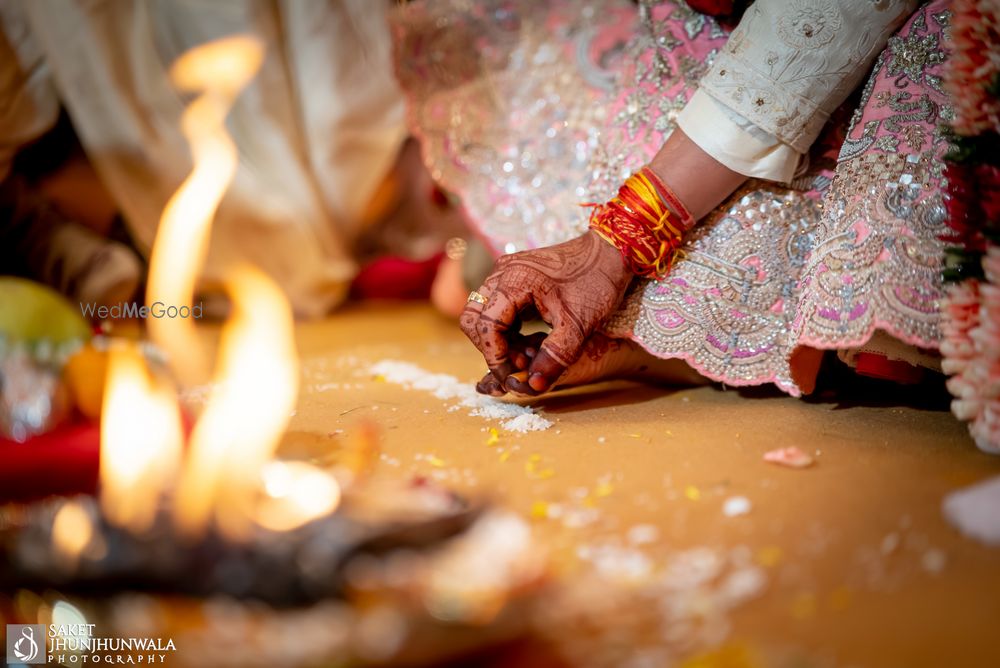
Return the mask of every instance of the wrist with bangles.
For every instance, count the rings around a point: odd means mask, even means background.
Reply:
[[[692,216],[670,188],[648,167],[644,167],[624,181],[617,195],[603,205],[592,205],[589,227],[599,236],[620,251],[625,264],[635,275],[661,279],[669,272],[685,233],[695,222]]]

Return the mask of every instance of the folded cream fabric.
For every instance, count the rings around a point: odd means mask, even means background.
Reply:
[[[180,130],[179,119],[187,101],[170,84],[167,74],[171,63],[189,48],[235,32],[257,36],[267,48],[259,75],[238,98],[226,125],[239,151],[239,169],[219,209],[202,280],[203,287],[217,286],[232,263],[249,261],[263,269],[283,287],[298,314],[311,317],[326,312],[343,298],[357,268],[350,250],[361,231],[364,209],[391,167],[406,135],[403,98],[395,81],[390,61],[391,43],[385,16],[390,0],[341,0],[337,2],[234,0],[207,3],[200,0],[90,2],[86,0],[37,0],[18,4],[23,15],[19,24],[3,19],[4,34],[24,55],[13,72],[6,58],[0,72],[4,86],[0,93],[0,166],[6,149],[54,119],[49,107],[55,97],[40,99],[34,90],[53,90],[68,111],[86,152],[125,215],[139,246],[151,246],[163,206],[192,168],[189,148]],[[11,100],[24,102],[13,111],[7,111]]]

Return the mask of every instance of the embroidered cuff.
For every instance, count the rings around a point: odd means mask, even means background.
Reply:
[[[757,127],[699,89],[678,116],[678,127],[703,150],[728,168],[746,176],[787,183],[792,179],[803,155],[770,133]]]

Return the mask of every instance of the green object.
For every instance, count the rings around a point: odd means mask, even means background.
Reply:
[[[79,308],[52,289],[29,280],[12,277],[0,277],[0,340],[4,339],[9,343],[48,341],[55,345],[89,339],[91,331]]]
[[[982,253],[977,251],[969,250],[959,247],[946,247],[942,277],[945,283],[959,282],[971,278],[983,278],[982,259]]]

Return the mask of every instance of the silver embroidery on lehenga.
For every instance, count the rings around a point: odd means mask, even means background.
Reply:
[[[844,140],[847,113],[836,114],[810,153],[810,169],[789,188],[752,180],[703,221],[685,245],[685,256],[664,281],[640,283],[606,327],[614,335],[632,337],[657,356],[682,358],[710,378],[738,386],[773,382],[792,395],[801,393],[789,361],[797,347],[840,348],[862,344],[879,328],[913,345],[936,347],[939,336],[940,264],[943,209],[939,193],[944,143],[934,126],[950,112],[938,87],[947,14],[939,0],[917,11],[878,60]],[[436,179],[461,195],[471,222],[497,250],[507,252],[556,243],[580,234],[587,226],[583,202],[605,201],[629,174],[647,162],[674,127],[674,120],[727,36],[717,23],[677,3],[576,3],[486,2],[462,9],[457,1],[428,4],[438,9],[405,12],[397,22],[397,68],[410,100],[411,123],[423,140],[426,159]]]

